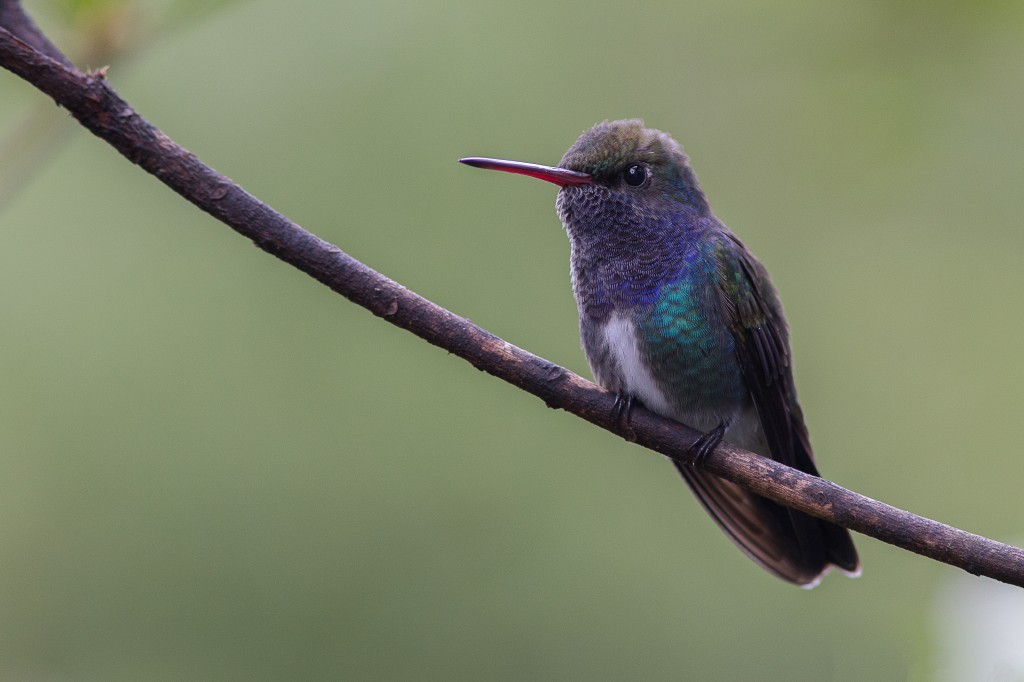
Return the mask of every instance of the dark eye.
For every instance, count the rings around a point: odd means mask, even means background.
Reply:
[[[627,184],[634,187],[640,187],[647,179],[648,174],[646,167],[640,164],[631,164],[624,172],[624,179]]]

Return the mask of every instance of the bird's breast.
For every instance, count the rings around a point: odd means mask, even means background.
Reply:
[[[698,426],[712,427],[722,420],[733,419],[748,407],[749,395],[744,386],[736,354],[736,343],[719,307],[713,284],[691,278],[660,285],[652,302],[637,306],[617,308],[603,320],[591,326],[581,319],[583,346],[597,381],[607,388],[635,396],[654,412]]]

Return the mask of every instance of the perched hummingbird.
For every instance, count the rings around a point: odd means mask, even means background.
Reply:
[[[580,136],[556,167],[477,157],[460,159],[470,166],[528,175],[560,186],[555,207],[570,239],[572,285],[579,312],[582,347],[597,383],[617,394],[626,417],[634,399],[656,413],[706,432],[692,450],[697,460],[711,452],[722,439],[808,473],[818,475],[793,380],[787,325],[777,294],[763,265],[713,213],[681,147],[670,135],[645,127],[640,119],[600,123]],[[774,503],[693,465],[673,463],[716,523],[752,559],[778,578],[811,588],[834,566],[851,576],[859,575],[859,559],[846,529]]]

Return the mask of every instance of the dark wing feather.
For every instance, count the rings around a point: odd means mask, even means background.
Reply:
[[[819,475],[814,462],[807,432],[797,400],[790,365],[787,332],[780,305],[765,270],[738,239],[728,234],[733,243],[720,251],[722,303],[735,325],[733,331],[736,338],[740,364],[764,433],[769,455],[777,461],[810,474]],[[801,585],[813,585],[832,564],[849,573],[859,571],[858,557],[848,532],[843,528],[777,504],[717,477],[685,465],[676,466],[703,505],[719,525],[748,556],[779,577]]]

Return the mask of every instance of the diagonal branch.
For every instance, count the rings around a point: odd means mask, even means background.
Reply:
[[[571,372],[512,345],[394,282],[292,222],[195,157],[142,118],[98,75],[85,74],[11,34],[18,26],[3,23],[4,15],[0,12],[0,65],[35,86],[71,112],[80,123],[190,202],[249,239],[265,251],[290,264],[378,316],[470,362],[474,366],[541,398],[549,407],[566,410],[598,426],[676,460],[687,461],[686,451],[701,433],[638,408],[627,426],[614,419],[614,396]],[[777,502],[969,572],[1024,587],[1024,551],[906,512],[723,442],[702,464],[707,470]],[[0,9],[18,4],[0,0]]]

